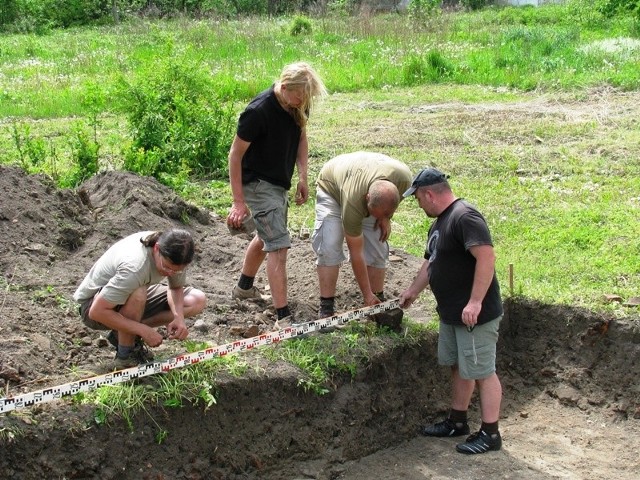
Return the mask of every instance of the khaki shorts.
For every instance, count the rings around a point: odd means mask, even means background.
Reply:
[[[289,198],[288,200],[288,191],[281,187],[262,180],[258,180],[242,186],[246,202],[250,209],[255,222],[258,236],[264,243],[264,252],[271,252],[291,247],[291,240],[287,226]]]
[[[440,365],[451,366],[457,365],[461,378],[474,380],[486,378],[495,373],[496,353],[499,326],[502,316],[481,325],[476,325],[472,331],[468,332],[465,325],[451,325],[440,322],[438,346],[438,361]]]
[[[142,319],[143,320],[163,311],[170,310],[169,304],[167,298],[168,286],[163,284],[150,285],[147,289],[147,301]],[[89,311],[95,296],[79,305],[79,313],[84,324],[91,329],[100,330],[109,330],[110,328],[103,324],[89,318]],[[184,293],[185,297],[192,289],[192,287],[184,287]],[[117,305],[114,310],[118,312],[123,305]]]

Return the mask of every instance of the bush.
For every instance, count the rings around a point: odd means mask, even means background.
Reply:
[[[305,16],[296,16],[293,20],[289,30],[290,35],[297,36],[303,34],[310,34],[312,30],[312,26],[311,22],[309,18]]]
[[[359,4],[359,0],[328,0],[326,6],[328,12],[335,15],[349,15],[356,11]]]
[[[170,58],[162,64],[156,65],[131,83],[124,82],[120,94],[129,123],[133,141],[125,151],[125,168],[143,175],[151,175],[167,185],[168,176],[178,175],[183,170],[199,178],[210,176],[221,178],[228,177],[227,158],[235,121],[233,109],[214,93],[215,89],[207,72],[193,62]]]
[[[20,32],[41,32],[51,28],[66,27],[87,24],[110,17],[111,13],[111,0],[1,0],[7,3],[0,8],[0,26],[5,30],[10,30]]]
[[[3,0],[0,4],[0,26],[1,26],[13,23],[17,18],[19,14],[18,0]]]
[[[412,19],[417,20],[424,20],[438,13],[441,7],[442,1],[440,0],[411,0],[407,8],[408,8],[409,15]]]
[[[630,13],[637,18],[640,18],[640,0],[602,0],[594,2],[596,7],[605,17],[609,18],[618,15],[625,15]]]
[[[181,15],[196,17],[207,14],[229,17],[240,15],[280,15],[307,10],[313,4],[312,0],[0,0],[0,30],[19,32],[33,32],[42,33],[52,28],[63,28],[94,23],[102,23],[115,21],[122,16],[138,15],[163,17]],[[113,11],[114,4],[117,9]]]
[[[31,127],[27,124],[23,124],[13,123],[12,128],[12,137],[18,156],[19,163],[23,170],[29,173],[40,173],[47,159],[47,151],[45,139],[31,134]]]
[[[91,138],[91,134],[81,125],[77,125],[74,129],[72,138],[70,140],[73,162],[73,166],[68,176],[59,182],[62,187],[71,188],[75,187],[98,172],[99,166],[99,144]]]

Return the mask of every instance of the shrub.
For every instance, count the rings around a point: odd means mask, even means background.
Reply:
[[[70,143],[72,154],[73,166],[68,177],[60,180],[60,186],[70,188],[75,187],[85,180],[91,177],[97,173],[99,168],[99,144],[91,138],[91,134],[79,124],[74,129],[72,138],[70,139]]]
[[[111,14],[111,0],[1,0],[7,4],[0,6],[0,26],[5,30],[10,30],[18,32],[34,32],[41,33],[51,28],[66,27],[86,24],[109,18]]]
[[[296,16],[293,20],[289,30],[290,35],[297,36],[303,34],[310,34],[312,30],[312,26],[311,21],[308,17],[304,16]]]
[[[177,175],[184,170],[197,177],[211,176],[219,178],[228,176],[226,157],[230,146],[235,117],[232,107],[216,95],[214,87],[207,72],[192,61],[170,58],[163,63],[154,66],[132,82],[123,81],[120,96],[131,129],[132,143],[125,151],[125,168],[144,175],[150,175],[167,184],[167,176]]]
[[[487,6],[490,2],[490,0],[461,0],[460,2],[466,9],[471,10],[478,10]]]
[[[616,15],[624,15],[629,13],[633,14],[638,19],[640,15],[640,0],[601,0],[595,2],[595,7],[606,17],[612,17]]]
[[[0,5],[0,26],[13,23],[17,18],[19,14],[19,9],[18,0],[4,0]]]
[[[326,7],[328,12],[335,15],[349,15],[357,9],[358,4],[358,0],[329,0]]]
[[[40,173],[43,165],[45,164],[47,159],[46,142],[40,137],[31,135],[31,127],[27,124],[19,124],[14,122],[12,126],[12,138],[18,154],[18,159],[21,167],[28,173]]]
[[[441,6],[442,2],[441,0],[411,0],[407,8],[409,13],[410,18],[417,20],[424,20],[429,17],[435,15],[439,10]]]

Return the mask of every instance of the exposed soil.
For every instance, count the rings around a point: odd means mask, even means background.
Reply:
[[[92,420],[92,409],[62,400],[0,415],[0,477],[22,479],[61,478],[226,479],[334,479],[555,478],[638,478],[640,442],[640,330],[638,318],[619,320],[568,307],[540,305],[521,299],[509,299],[501,331],[498,366],[504,389],[502,427],[504,449],[474,458],[455,454],[455,440],[422,438],[416,434],[416,425],[440,418],[448,408],[449,373],[436,365],[437,333],[426,334],[418,346],[398,348],[390,335],[372,338],[372,355],[354,378],[337,376],[324,397],[303,390],[298,384],[299,372],[291,365],[259,359],[255,353],[245,354],[253,367],[244,378],[217,378],[217,404],[205,411],[201,405],[172,409],[155,408],[134,418],[132,431],[120,419],[99,427]],[[110,244],[132,232],[180,225],[191,230],[200,250],[190,271],[190,282],[207,293],[209,305],[203,314],[190,321],[190,338],[219,345],[240,338],[249,331],[269,331],[277,328],[268,305],[234,302],[230,297],[248,238],[230,236],[221,218],[187,204],[154,180],[120,172],[103,173],[85,183],[80,191],[59,191],[44,177],[26,175],[18,169],[0,166],[0,243],[0,287],[0,385],[4,396],[17,395],[92,375],[114,353],[100,333],[86,329],[79,320],[70,297],[92,263]],[[309,240],[298,235],[289,254],[290,297],[298,320],[311,320],[317,309],[317,285]],[[410,283],[422,260],[395,250],[390,267],[387,294],[394,297]],[[348,266],[341,271],[339,305],[343,311],[362,306]],[[414,320],[425,322],[433,312],[433,300],[427,294],[406,313]],[[167,340],[155,353],[165,357],[181,352],[181,345]],[[160,445],[154,440],[159,423],[169,434]],[[476,399],[470,413],[474,428],[479,420]],[[262,271],[257,281],[262,288],[267,281]]]

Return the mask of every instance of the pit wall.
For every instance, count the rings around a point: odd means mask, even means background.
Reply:
[[[131,431],[122,419],[112,419],[108,426],[97,426],[93,420],[93,408],[64,402],[38,405],[27,416],[16,413],[0,418],[0,477],[16,479],[178,479],[273,480],[310,477],[320,479],[337,478],[342,464],[415,437],[420,424],[443,415],[449,407],[449,370],[437,366],[437,333],[425,332],[418,345],[399,347],[379,336],[371,342],[382,342],[372,349],[380,352],[360,368],[355,380],[347,376],[335,378],[328,394],[320,396],[303,390],[298,384],[300,374],[293,366],[281,362],[259,365],[260,357],[246,359],[250,365],[258,366],[242,378],[228,377],[216,379],[216,404],[206,410],[201,406],[186,406],[179,408],[155,408],[135,416]],[[639,382],[640,360],[640,322],[637,318],[622,320],[568,307],[543,305],[513,298],[506,302],[498,349],[498,369],[506,396],[514,385],[523,385],[557,397],[561,402],[581,408],[602,408],[624,418],[640,418]],[[155,439],[160,428],[168,434],[160,444]],[[18,432],[12,440],[7,437],[9,430]],[[474,397],[472,408],[479,408]],[[577,392],[571,396],[559,392]]]
[[[446,408],[448,372],[436,366],[436,336],[431,332],[419,345],[385,350],[370,361],[355,378],[337,378],[330,393],[320,396],[303,390],[298,384],[299,372],[293,367],[282,362],[261,367],[245,378],[217,378],[217,403],[205,411],[201,405],[167,409],[158,408],[136,415],[131,432],[123,420],[113,419],[108,426],[97,426],[92,420],[91,407],[76,407],[66,402],[38,406],[33,419],[40,425],[21,426],[23,433],[1,447],[0,472],[12,479],[97,478],[102,480],[135,478],[170,479],[290,479],[301,475],[301,469],[312,468],[320,478],[331,478],[333,465],[361,457],[414,437],[427,408],[436,405]],[[160,445],[155,441],[159,426],[168,433]],[[58,422],[55,418],[71,417]]]

